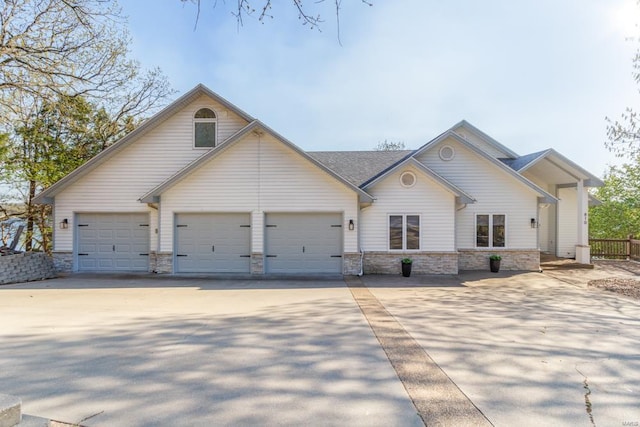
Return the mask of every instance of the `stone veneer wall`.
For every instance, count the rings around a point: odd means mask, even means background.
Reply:
[[[173,273],[173,252],[153,252],[153,250],[150,254],[150,264],[149,268],[151,272],[162,273]]]
[[[540,251],[536,249],[529,250],[517,249],[502,249],[498,250],[474,249],[461,249],[459,252],[459,270],[489,270],[489,256],[494,254],[502,257],[500,265],[500,270],[517,271],[540,271]]]
[[[364,259],[364,274],[401,274],[401,259],[410,257],[413,261],[412,270],[412,274],[458,274],[458,253],[454,252],[433,252],[407,253],[403,254],[383,252],[365,252]]]
[[[53,263],[56,272],[73,272],[73,253],[70,251],[54,251],[52,255]]]
[[[360,272],[360,260],[361,256],[360,253],[343,253],[343,275],[358,275]]]
[[[264,257],[262,253],[252,253],[251,256],[251,265],[250,269],[252,275],[260,275],[264,274]]]
[[[24,253],[4,256],[0,256],[0,284],[4,284],[15,283],[46,279],[56,277],[56,274],[52,260],[49,256],[44,253],[36,252],[28,252]]]

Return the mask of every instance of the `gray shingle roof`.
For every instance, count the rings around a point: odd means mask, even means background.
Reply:
[[[396,151],[339,151],[307,152],[308,155],[314,158],[328,168],[358,187],[370,180],[413,153],[413,150],[400,150]]]
[[[512,168],[513,170],[518,171],[530,163],[536,160],[540,157],[546,154],[550,150],[545,150],[538,152],[524,155],[514,159],[503,159],[505,158],[498,159],[505,164]]]

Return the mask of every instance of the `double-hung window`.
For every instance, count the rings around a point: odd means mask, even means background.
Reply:
[[[506,235],[506,215],[502,214],[478,214],[476,217],[476,247],[505,247]]]
[[[401,215],[389,215],[389,250],[420,250],[420,215],[415,215],[403,214]]]

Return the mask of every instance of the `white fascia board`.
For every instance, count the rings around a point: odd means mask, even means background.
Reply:
[[[475,134],[486,142],[493,146],[500,151],[514,158],[520,157],[519,155],[487,134],[463,119],[449,130],[453,130],[462,127],[470,131]]]
[[[400,162],[388,170],[366,185],[365,188],[371,188],[399,169],[408,165],[412,165],[422,172],[426,176],[434,181],[446,190],[455,196],[460,198],[463,203],[475,203],[476,199],[469,195],[458,187],[413,157],[410,157]]]
[[[296,145],[260,121],[257,121],[260,127],[265,131],[300,155],[331,176],[358,194],[361,203],[370,203],[374,201],[374,197],[369,194],[365,191],[352,183],[345,178],[328,168]]]
[[[132,143],[148,132],[156,127],[169,117],[174,114],[181,108],[201,95],[204,94],[212,98],[246,120],[250,122],[254,120],[251,116],[200,83],[197,86],[177,99],[162,110],[141,124],[141,125],[73,171],[35,197],[34,203],[45,203],[69,185],[107,160],[112,156]]]
[[[417,151],[413,156],[417,156],[423,152],[437,145],[448,138],[454,139],[476,154],[493,164],[500,169],[504,171],[509,175],[526,185],[549,201],[549,203],[554,203],[558,200],[554,196],[544,190],[502,162],[489,155],[453,131],[449,130],[428,143]]]
[[[553,149],[549,149],[547,154],[545,154],[545,157],[555,157],[556,163],[558,159],[559,160],[577,171],[585,177],[585,186],[590,187],[599,187],[604,186],[604,182],[596,176],[575,163],[555,150]],[[559,167],[559,165],[555,165]]]
[[[254,131],[261,130],[270,134],[279,141],[299,154],[352,190],[359,194],[361,203],[373,202],[373,197],[334,172],[330,170],[298,147],[258,120],[253,120],[252,122],[237,132],[219,145],[195,160],[158,186],[153,189],[139,199],[140,202],[147,203],[153,202],[159,198],[162,193],[189,175],[203,165],[216,157],[234,145],[250,132]]]
[[[205,153],[181,169],[173,175],[140,198],[139,201],[143,203],[153,203],[158,201],[161,194],[167,190],[210,160],[218,156],[231,147],[244,136],[258,128],[258,121],[254,120],[218,145]]]

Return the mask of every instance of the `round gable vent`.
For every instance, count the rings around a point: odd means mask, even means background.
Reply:
[[[400,176],[400,181],[402,186],[408,188],[414,186],[417,180],[416,176],[413,172],[405,171],[407,172],[403,172]]]
[[[439,157],[444,161],[449,161],[451,160],[455,157],[455,153],[454,148],[448,145],[444,145],[446,146],[441,147],[439,151]]]

